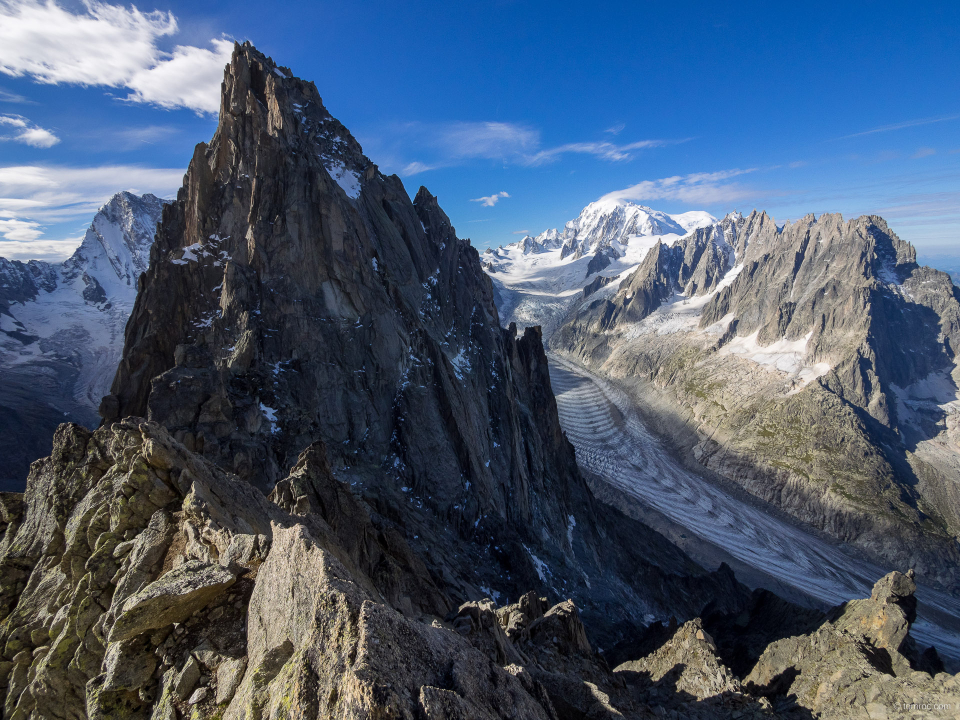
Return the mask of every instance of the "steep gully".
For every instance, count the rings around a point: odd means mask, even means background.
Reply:
[[[837,605],[852,597],[863,597],[886,570],[854,555],[838,544],[830,542],[737,496],[686,467],[646,426],[623,389],[554,354],[549,355],[551,383],[556,397],[562,427],[575,447],[581,468],[689,531],[710,546],[718,548],[745,565],[825,605]],[[922,586],[918,588],[919,616],[911,631],[921,646],[935,645],[942,656],[960,662],[960,601],[947,594]]]

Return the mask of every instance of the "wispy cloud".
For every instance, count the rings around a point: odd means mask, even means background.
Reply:
[[[590,155],[606,161],[624,161],[632,159],[642,150],[682,142],[686,140],[644,140],[622,144],[605,141],[568,143],[544,149],[539,130],[522,124],[502,122],[474,122],[422,123],[416,122],[395,125],[383,128],[372,138],[364,140],[365,146],[385,161],[385,165],[398,167],[404,176],[410,176],[430,170],[460,165],[473,160],[491,160],[521,166],[537,166],[553,162],[568,154]],[[410,159],[411,153],[419,157],[415,160]]]
[[[512,234],[517,235],[527,235],[529,234],[529,230],[517,230],[512,232]]]
[[[926,147],[920,147],[911,157],[914,159],[918,159],[931,156],[936,154],[936,150],[934,148]]]
[[[603,132],[611,134],[615,136],[624,130],[626,126],[625,123],[619,123],[607,129]]]
[[[120,128],[110,131],[108,138],[103,138],[102,134],[90,140],[102,139],[109,144],[111,149],[132,150],[142,149],[144,144],[154,144],[161,143],[175,137],[182,131],[178,128],[170,125],[148,125],[150,126]]]
[[[592,155],[601,159],[612,161],[625,161],[633,158],[636,151],[651,148],[684,142],[685,140],[645,140],[621,145],[605,142],[571,143],[543,150],[523,158],[521,164],[533,166],[547,163],[556,160],[562,155],[570,153]]]
[[[35,222],[20,220],[0,213],[0,234],[7,240],[19,242],[27,242],[32,241],[38,238],[43,234],[39,224]]]
[[[713,205],[733,203],[757,197],[765,193],[729,181],[734,178],[750,173],[755,172],[758,168],[749,168],[707,173],[700,173],[643,181],[627,188],[606,194],[601,199],[620,199],[637,201],[652,200],[673,200],[695,205]]]
[[[175,46],[171,52],[160,50],[159,40],[178,34],[178,22],[172,13],[157,11],[144,13],[132,5],[128,8],[94,0],[84,0],[83,11],[74,13],[51,0],[4,0],[0,5],[0,72],[16,77],[27,76],[46,84],[71,84],[125,88],[130,90],[125,100],[152,104],[166,108],[188,108],[200,113],[216,113],[219,108],[220,84],[232,51],[232,42],[222,38],[210,40],[210,49],[191,46]]]
[[[932,124],[960,119],[960,113],[954,115],[944,116],[911,120],[879,127],[835,138],[837,140],[848,139],[872,134],[895,131],[907,128]]]
[[[151,192],[162,197],[172,196],[182,183],[183,169],[152,168],[133,165],[118,165],[98,167],[82,167],[30,165],[0,167],[0,238],[0,256],[23,258],[35,257],[39,259],[55,251],[65,257],[79,242],[78,238],[46,237],[48,226],[71,221],[86,224],[101,205],[120,189],[140,194]]]
[[[34,104],[34,102],[23,96],[0,89],[0,102],[4,103],[25,104]]]
[[[59,139],[53,132],[32,124],[24,117],[17,115],[0,115],[0,125],[14,128],[14,135],[0,135],[0,139],[5,141],[12,140],[40,148],[48,148],[58,143]]]
[[[494,195],[471,199],[471,202],[478,202],[487,207],[494,207],[501,198],[509,198],[510,196],[507,192],[503,191],[493,194]]]

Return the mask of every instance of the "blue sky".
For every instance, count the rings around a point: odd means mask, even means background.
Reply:
[[[960,247],[960,3],[758,3],[356,2],[272,3],[159,2],[135,7],[101,3],[0,0],[0,256],[64,258],[77,243],[97,206],[118,189],[174,195],[196,142],[209,140],[215,128],[219,77],[232,40],[247,40],[301,77],[315,81],[329,110],[349,127],[381,170],[399,173],[412,196],[422,183],[438,196],[461,236],[484,248],[564,224],[591,201],[615,191],[666,212],[766,209],[780,221],[825,212],[882,214],[903,238],[928,251]]]

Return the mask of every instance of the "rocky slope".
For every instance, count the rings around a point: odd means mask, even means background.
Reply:
[[[136,296],[138,276],[147,269],[150,249],[161,213],[162,201],[152,195],[137,196],[121,191],[99,209],[76,252],[61,265],[35,261],[25,263],[0,259],[0,374],[0,458],[0,489],[22,491],[31,461],[50,453],[53,431],[62,422],[71,421],[95,427],[100,399],[107,393],[122,350],[124,328]]]
[[[414,548],[330,473],[322,443],[311,445],[268,497],[184,447],[157,424],[129,418],[91,433],[78,425],[60,426],[51,457],[34,464],[26,496],[2,494],[0,559],[0,694],[5,718],[126,718],[378,717],[463,718],[730,718],[877,717],[884,707],[892,718],[905,703],[923,703],[931,712],[908,712],[908,717],[937,717],[944,706],[960,702],[959,678],[945,674],[934,651],[917,652],[908,634],[915,610],[912,578],[895,572],[878,582],[870,599],[850,602],[825,615],[797,609],[762,592],[734,612],[707,609],[710,619],[655,627],[616,656],[629,658],[611,671],[571,601],[551,603],[535,592],[500,607],[489,599],[450,606],[441,579],[433,577]]]
[[[810,216],[779,229],[767,214],[754,212],[746,218],[735,214],[670,244],[660,243],[651,250],[636,271],[580,297],[563,327],[550,339],[554,349],[620,382],[651,417],[660,416],[665,427],[684,426],[695,433],[691,449],[698,461],[805,522],[856,545],[887,564],[915,567],[923,579],[956,589],[958,560],[960,451],[956,436],[958,370],[954,359],[960,339],[960,297],[946,274],[916,265],[914,248],[900,240],[879,217],[865,217],[845,222],[838,215]]]

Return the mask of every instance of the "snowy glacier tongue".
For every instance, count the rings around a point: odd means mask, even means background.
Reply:
[[[555,355],[550,356],[551,383],[556,395],[561,424],[576,449],[579,466],[654,510],[714,547],[722,549],[741,563],[828,605],[836,605],[852,598],[869,597],[874,582],[888,571],[847,553],[843,548],[740,499],[685,468],[645,426],[626,394],[614,385]],[[960,660],[960,624],[943,625],[944,616],[960,617],[960,601],[946,594],[920,585],[917,594],[920,604],[918,621],[910,632],[922,646],[935,645],[942,655]]]

